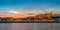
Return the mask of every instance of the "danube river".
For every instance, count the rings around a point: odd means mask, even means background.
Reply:
[[[0,30],[60,30],[60,23],[0,23]]]

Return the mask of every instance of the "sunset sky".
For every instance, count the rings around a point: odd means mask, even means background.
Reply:
[[[18,14],[21,15],[19,14],[24,15],[31,13],[34,13],[39,14],[40,13],[44,13],[51,12],[51,11],[55,13],[60,13],[60,0],[0,0],[0,15],[2,15],[2,13],[7,15],[10,14]],[[34,15],[35,15],[35,14],[34,14]]]

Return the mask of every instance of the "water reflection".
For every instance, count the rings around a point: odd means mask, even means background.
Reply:
[[[60,23],[0,23],[0,30],[59,30],[60,28]]]

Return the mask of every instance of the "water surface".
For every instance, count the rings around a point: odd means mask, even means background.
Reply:
[[[60,23],[0,23],[0,30],[60,30]]]

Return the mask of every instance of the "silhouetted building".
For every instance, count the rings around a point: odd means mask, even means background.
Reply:
[[[51,19],[56,21],[57,22],[60,18],[60,16],[54,16],[52,17],[51,18]]]
[[[27,17],[28,20],[35,20],[35,17],[31,16],[33,17]]]

